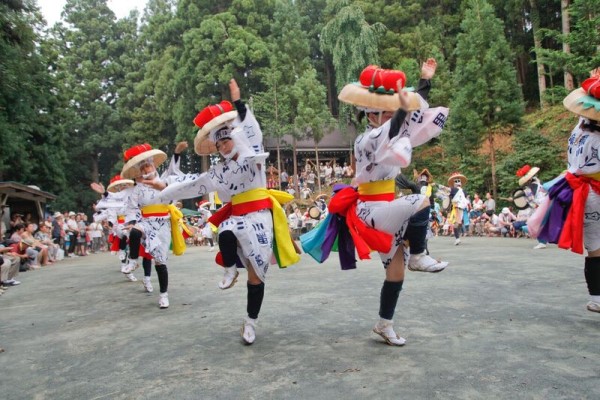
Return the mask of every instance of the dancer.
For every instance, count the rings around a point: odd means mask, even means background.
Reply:
[[[126,246],[127,248],[127,236],[124,230],[125,217],[123,215],[127,198],[135,182],[129,179],[124,179],[119,175],[115,175],[111,180],[106,190],[101,183],[94,182],[89,185],[95,192],[99,193],[102,197],[94,206],[96,212],[93,216],[94,221],[98,223],[106,219],[112,231],[111,252],[117,253],[121,264],[121,273],[127,263]],[[124,275],[131,281],[135,282],[137,280],[132,271]]]
[[[126,274],[134,271],[139,266],[137,260],[140,255],[140,245],[154,260],[160,288],[159,303],[159,308],[164,309],[169,308],[167,263],[169,247],[172,240],[174,255],[181,255],[185,250],[185,243],[180,226],[180,221],[183,216],[180,210],[172,204],[160,201],[159,197],[160,191],[181,174],[178,167],[179,157],[179,152],[188,147],[186,142],[180,142],[177,146],[174,156],[168,169],[159,177],[157,169],[167,158],[166,154],[160,150],[154,149],[147,143],[131,147],[124,152],[125,164],[120,175],[126,178],[135,179],[136,184],[132,189],[126,201],[125,214],[126,226],[130,229],[129,236],[129,261],[122,271]]]
[[[579,88],[571,92],[563,101],[565,108],[578,115],[579,119],[568,140],[568,168],[566,174],[558,179],[549,190],[548,197],[528,222],[529,232],[540,239],[553,243],[557,243],[559,247],[580,254],[587,250],[584,266],[584,273],[590,297],[587,307],[589,311],[600,312],[600,159],[599,155],[600,143],[600,67],[592,71],[591,77],[585,80]]]
[[[458,245],[461,243],[460,236],[463,230],[464,213],[468,208],[469,202],[468,204],[467,194],[464,189],[464,186],[467,182],[467,178],[459,172],[454,172],[448,179],[448,184],[450,188],[450,199],[452,206],[452,210],[449,219],[453,224],[454,237],[455,237],[454,245]]]
[[[547,196],[547,191],[542,184],[537,175],[540,170],[538,167],[532,167],[529,165],[525,165],[517,171],[516,174],[519,179],[518,183],[524,197],[520,199],[515,195],[520,194],[519,190],[515,192],[512,199],[518,209],[521,210],[529,208],[529,216],[540,205],[541,205]],[[547,243],[542,240],[538,239],[538,244],[532,248],[535,249],[544,249],[547,247]]]
[[[410,218],[421,212],[427,222],[429,215],[429,199],[417,193],[395,199],[394,180],[402,168],[410,165],[412,147],[423,143],[440,134],[449,111],[444,108],[430,109],[427,103],[419,94],[403,90],[406,78],[402,71],[382,70],[370,65],[361,74],[360,83],[346,85],[337,97],[342,101],[356,106],[368,120],[366,132],[358,136],[354,144],[354,155],[356,159],[356,178],[357,188],[347,187],[338,191],[332,198],[329,204],[330,215],[327,222],[302,237],[303,248],[321,263],[328,256],[337,235],[327,232],[324,242],[313,248],[306,239],[318,236],[324,225],[327,230],[339,229],[337,240],[342,270],[356,268],[354,257],[355,246],[360,259],[368,258],[371,250],[378,251],[385,270],[386,277],[380,293],[379,320],[373,330],[390,345],[401,346],[407,342],[394,331],[393,318],[398,298],[404,282],[405,265],[403,240]],[[429,59],[421,70],[435,66],[435,60]],[[345,219],[345,224],[338,223]]]
[[[161,194],[162,201],[199,197],[215,190],[224,201],[231,201],[209,219],[219,230],[220,258],[225,269],[223,280],[218,284],[221,289],[231,288],[238,278],[237,264],[246,268],[248,273],[247,292],[247,316],[243,321],[242,338],[247,345],[255,342],[257,319],[263,302],[266,276],[269,261],[274,253],[279,267],[285,267],[299,261],[290,236],[284,211],[280,205],[294,199],[291,195],[283,192],[266,189],[265,159],[269,156],[263,151],[262,132],[254,116],[241,100],[240,91],[236,81],[232,79],[229,84],[231,99],[234,105],[227,101],[204,108],[193,121],[200,129],[195,140],[195,149],[198,154],[209,154],[218,151],[224,159],[205,172],[176,179],[177,183],[170,184]]]

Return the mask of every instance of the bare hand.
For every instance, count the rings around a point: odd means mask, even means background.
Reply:
[[[402,90],[402,81],[398,79],[398,91],[400,103],[400,108],[406,111],[409,111],[411,103],[410,98],[410,93]]]
[[[435,74],[437,66],[437,61],[433,58],[428,58],[427,61],[422,64],[421,73],[421,79],[426,79],[428,80],[432,78]]]
[[[231,79],[229,83],[230,95],[232,103],[233,102],[240,100],[241,96],[239,87],[235,79]]]
[[[177,144],[175,150],[175,154],[180,154],[188,148],[188,145],[187,141],[182,141],[178,143]]]
[[[598,67],[590,71],[590,77],[600,77],[600,67]]]
[[[90,184],[91,189],[100,194],[104,194],[105,190],[104,186],[100,183],[98,183],[94,182]]]

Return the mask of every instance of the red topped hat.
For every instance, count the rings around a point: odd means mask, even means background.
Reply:
[[[142,175],[138,165],[140,162],[151,158],[156,168],[167,159],[167,155],[162,151],[157,149],[153,149],[149,144],[145,143],[144,144],[132,146],[124,152],[124,159],[126,162],[121,172],[121,176],[126,179],[134,179]]]
[[[210,105],[201,110],[194,119],[194,124],[200,128],[194,141],[194,147],[197,154],[202,155],[212,154],[216,152],[216,140],[228,137],[228,135],[221,132],[218,138],[215,136],[219,129],[225,127],[238,116],[237,112],[229,101],[223,101],[215,105]]]
[[[591,74],[592,76],[584,81],[581,86],[581,87],[571,92],[563,101],[565,108],[574,113],[592,120],[600,121],[600,68],[596,68]]]
[[[110,182],[107,188],[107,191],[115,193],[123,190],[134,185],[134,181],[129,179],[124,179],[119,175],[115,175],[110,181]]]
[[[406,84],[406,75],[401,70],[394,70],[382,69],[374,65],[368,65],[361,73],[359,77],[359,82],[347,84],[342,90],[338,96],[340,101],[373,111],[396,111],[400,106],[400,100],[397,87],[404,88]],[[409,111],[417,110],[421,108],[420,96],[411,91],[407,91],[410,102]]]
[[[519,181],[519,186],[523,186],[539,172],[540,168],[536,167],[533,167],[533,168],[529,165],[525,165],[516,172],[516,176],[520,178]]]

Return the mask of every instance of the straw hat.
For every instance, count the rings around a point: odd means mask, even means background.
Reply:
[[[114,193],[119,192],[134,185],[134,181],[129,179],[124,179],[119,175],[115,175],[110,181],[106,191]]]
[[[519,177],[519,186],[523,186],[530,180],[539,172],[540,168],[536,167],[530,167],[529,165],[525,165],[516,172],[517,177]]]
[[[596,74],[595,76],[587,79],[583,82],[581,87],[571,92],[563,101],[563,103],[566,109],[576,114],[589,119],[597,121],[600,121],[600,74]]]
[[[218,140],[228,138],[231,132],[230,130],[224,130],[221,128],[226,128],[231,122],[237,118],[238,114],[233,105],[228,101],[223,101],[216,105],[210,105],[201,110],[194,119],[194,124],[200,128],[194,140],[194,148],[196,153],[200,155],[208,155],[217,152],[216,143]]]
[[[460,179],[461,183],[461,186],[465,186],[467,182],[467,178],[465,176],[458,172],[454,172],[448,179],[448,184],[450,187],[454,187],[454,183],[455,179]]]
[[[420,182],[423,175],[426,175],[428,179],[427,181],[429,182],[429,183],[433,181],[433,177],[432,175],[427,168],[425,168],[419,173],[418,178]]]
[[[397,90],[399,85],[404,88],[406,81],[406,76],[402,71],[381,69],[376,66],[372,65],[365,68],[361,73],[358,82],[347,84],[338,95],[338,99],[341,101],[369,111],[395,111],[400,108],[400,98]],[[409,96],[409,107],[408,111],[414,111],[421,108],[421,103],[418,94],[403,88]]]
[[[124,158],[126,162],[120,175],[126,179],[134,179],[142,175],[142,174],[139,168],[139,163],[152,157],[155,168],[167,160],[167,155],[162,151],[157,149],[153,149],[149,144],[145,143],[140,145],[135,145],[124,152]]]
[[[53,214],[53,218],[62,218],[63,216],[63,214],[62,213],[57,211],[58,212],[56,212]]]

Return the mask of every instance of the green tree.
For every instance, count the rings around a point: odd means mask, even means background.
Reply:
[[[504,35],[503,23],[494,15],[493,7],[484,0],[469,0],[465,17],[461,25],[462,31],[457,40],[456,55],[457,66],[454,75],[456,87],[450,109],[458,111],[451,114],[450,127],[453,138],[450,150],[454,155],[458,155],[464,164],[471,157],[471,153],[478,148],[483,140],[487,140],[490,148],[492,187],[496,198],[496,190],[494,133],[509,130],[513,124],[518,123],[523,112],[522,96],[516,81],[516,73],[512,62],[513,56]],[[480,171],[473,171],[474,175],[482,172]]]
[[[31,2],[11,1],[0,2],[0,149],[0,180],[8,179],[26,184],[34,184],[49,192],[60,193],[65,187],[65,169],[61,166],[66,156],[65,150],[66,144],[60,121],[61,99],[57,94],[54,76],[48,72],[54,59],[51,47],[39,34],[43,29],[43,21],[38,10]]]
[[[327,15],[334,15],[323,28],[321,38],[321,48],[325,56],[331,59],[335,72],[335,89],[338,94],[345,84],[356,81],[362,69],[371,64],[378,64],[378,39],[385,30],[385,26],[380,23],[369,24],[366,20],[363,12],[358,6],[354,5],[348,0],[333,0],[328,3]],[[340,112],[340,120],[345,122],[350,119],[350,107],[342,106]]]
[[[55,42],[60,48],[61,57],[57,65],[57,73],[61,80],[61,95],[68,97],[70,108],[69,119],[65,127],[71,141],[78,144],[70,148],[70,162],[67,166],[71,173],[70,187],[79,193],[80,207],[89,204],[95,195],[87,188],[90,181],[98,181],[101,177],[100,167],[108,171],[118,161],[122,145],[122,132],[129,121],[129,115],[122,115],[116,110],[124,92],[119,93],[128,72],[126,66],[135,67],[135,63],[130,61],[127,56],[133,54],[136,31],[136,18],[131,18],[117,23],[114,13],[109,9],[105,0],[67,0],[63,14],[64,21],[69,25],[60,24],[54,28]]]

